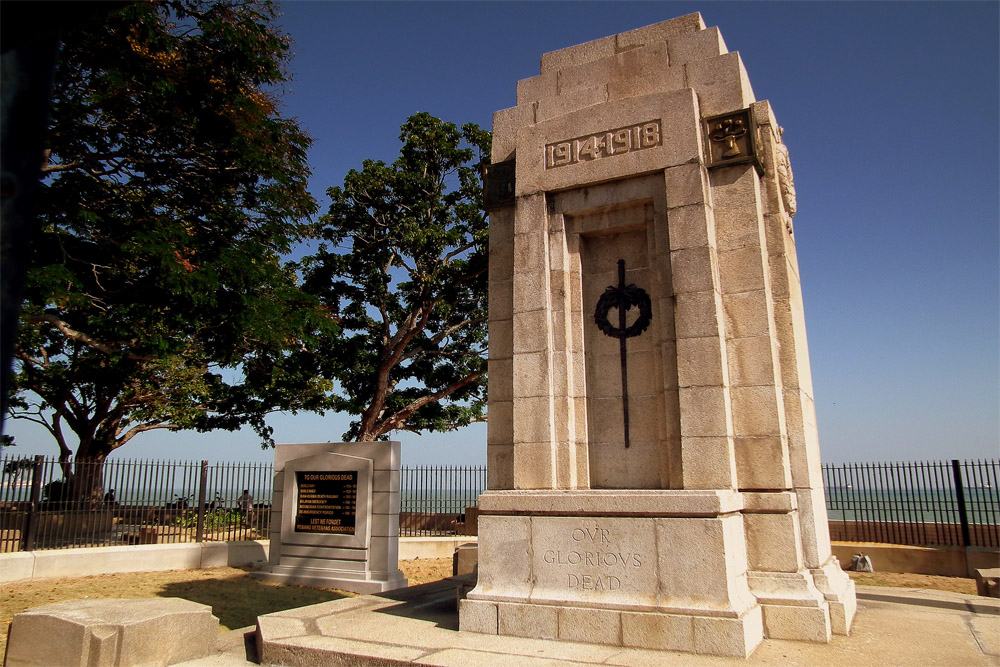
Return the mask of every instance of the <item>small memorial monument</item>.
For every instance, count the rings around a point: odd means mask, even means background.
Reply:
[[[739,54],[729,52],[719,32],[694,14],[542,55],[540,75],[517,83],[517,106],[494,114],[492,158],[483,189],[490,220],[488,491],[480,497],[478,584],[460,604],[460,626],[463,631],[736,656],[748,656],[764,637],[828,642],[832,633],[847,634],[855,611],[854,587],[830,550],[793,227],[795,195],[787,151],[769,103],[756,100]]]
[[[253,575],[266,580],[338,589],[359,593],[376,593],[407,586],[407,582],[398,568],[398,548],[400,493],[400,442],[373,442],[277,445],[275,455],[269,562],[264,570]]]

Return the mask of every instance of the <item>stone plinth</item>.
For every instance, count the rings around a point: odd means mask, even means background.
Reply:
[[[762,613],[747,584],[740,495],[730,491],[496,491],[481,495],[479,574],[478,585],[461,604],[461,629],[467,631],[655,649],[747,656],[762,639]]]
[[[141,665],[170,665],[203,657],[214,652],[218,636],[218,619],[213,616],[211,607],[177,598],[158,598],[154,599],[110,599],[66,601],[40,607],[15,615],[10,630],[4,667],[101,667]]]
[[[407,582],[398,568],[400,485],[400,442],[374,442],[370,443],[337,443],[277,445],[275,457],[269,562],[263,571],[252,573],[254,577],[266,580],[343,590],[363,594],[381,592],[407,586]]]
[[[769,103],[757,101],[739,54],[728,50],[719,32],[694,14],[542,55],[540,75],[517,84],[517,106],[494,114],[492,165],[485,188],[490,218],[488,493],[481,498],[479,582],[461,608],[461,628],[481,632],[745,656],[766,636],[823,642],[849,629],[855,609],[853,586],[832,555],[825,512],[817,433],[792,220],[797,205],[788,154]]]

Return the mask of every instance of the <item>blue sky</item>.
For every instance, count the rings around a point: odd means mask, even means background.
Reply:
[[[796,232],[823,460],[829,462],[997,457],[1000,453],[1000,191],[999,3],[795,3],[653,2],[631,3],[340,3],[285,1],[280,23],[296,40],[284,113],[298,118],[313,138],[311,188],[325,209],[325,190],[368,157],[392,161],[398,152],[398,128],[409,115],[422,110],[457,123],[474,122],[489,129],[493,111],[514,105],[516,80],[538,75],[540,54],[700,10],[707,24],[718,26],[730,50],[741,52],[757,98],[770,100],[790,151],[798,197]],[[150,433],[139,436],[113,456],[224,460],[270,460],[251,433]],[[485,463],[485,426],[478,425],[450,435],[401,435],[404,465]],[[345,416],[277,415],[271,420],[278,443],[338,440],[348,420]],[[16,421],[7,427],[18,439],[17,454],[57,452],[49,436]]]

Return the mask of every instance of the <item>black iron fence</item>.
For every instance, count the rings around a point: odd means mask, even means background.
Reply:
[[[40,456],[20,458],[8,457],[0,458],[0,552],[110,545],[242,540],[267,538],[269,528],[272,473],[270,464],[144,461],[60,462]]]
[[[401,471],[401,493],[400,536],[412,536],[475,535],[478,497],[486,488],[486,466],[432,466],[428,467],[403,467]]]
[[[999,460],[958,461],[952,460],[936,462],[856,463],[823,466],[831,540],[861,541],[923,546],[965,546],[997,548],[1000,544],[1000,488],[998,484]]]
[[[267,539],[269,533],[272,469],[271,464],[143,461],[107,461],[103,464],[65,463],[44,457],[0,457],[0,552],[129,544]],[[1000,548],[1000,460],[890,463],[858,463],[823,466],[831,539],[845,541],[866,541],[925,546],[941,545]],[[402,468],[400,532],[401,536],[476,535],[477,498],[486,489],[486,466]]]
[[[112,545],[267,539],[269,531],[273,468],[271,464],[148,461],[106,461],[102,464],[69,461],[63,464],[49,457],[0,457],[0,552]],[[486,489],[486,466],[452,467],[411,467],[401,469],[400,535],[409,536],[475,535],[477,497]]]

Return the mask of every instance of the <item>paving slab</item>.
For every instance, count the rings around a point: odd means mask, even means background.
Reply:
[[[858,614],[849,636],[836,636],[830,644],[765,639],[749,658],[742,659],[556,641],[528,639],[459,632],[456,599],[457,580],[452,579],[381,594],[349,598],[259,617],[257,645],[250,645],[252,627],[220,636],[220,650],[215,655],[185,663],[185,667],[234,667],[257,664],[257,646],[262,650],[262,665],[416,665],[428,667],[566,667],[604,665],[620,667],[701,666],[738,665],[780,667],[827,665],[884,667],[922,665],[1000,666],[1000,600],[940,591],[858,586]]]

